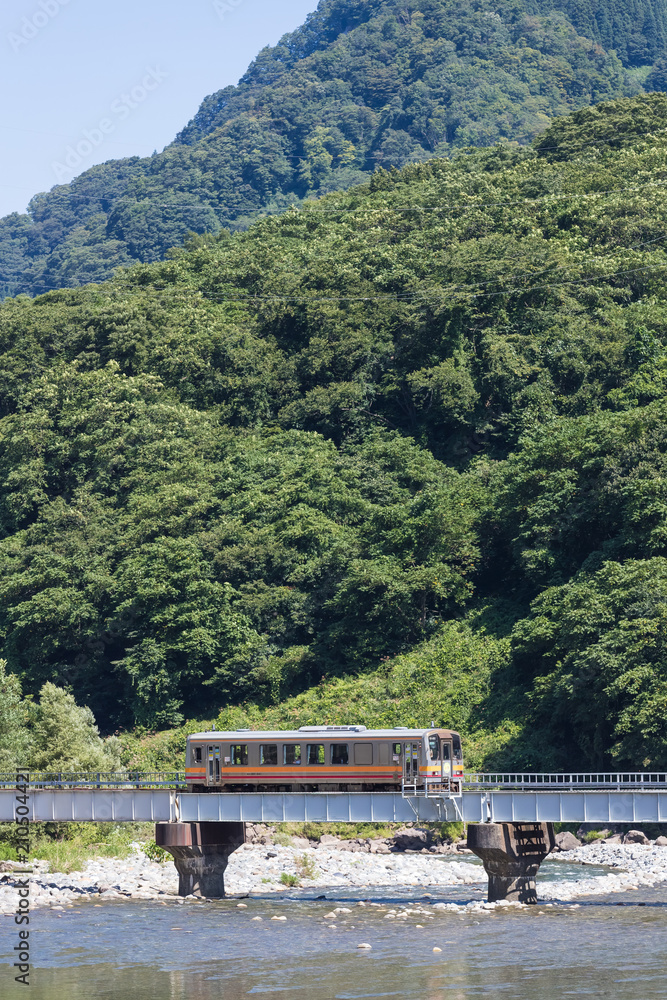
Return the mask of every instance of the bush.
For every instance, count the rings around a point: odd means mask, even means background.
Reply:
[[[141,850],[150,860],[162,864],[171,859],[171,854],[156,844],[155,841],[149,841],[142,845]]]
[[[302,879],[314,880],[318,876],[319,872],[316,867],[314,859],[309,855],[304,854],[296,860],[296,864],[299,874]]]

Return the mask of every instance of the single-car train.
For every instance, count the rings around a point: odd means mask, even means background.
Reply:
[[[214,731],[192,734],[187,738],[186,779],[188,790],[200,792],[276,791],[291,792],[343,791],[392,791],[440,782],[455,793],[460,792],[463,779],[463,761],[460,735],[454,731],[437,728],[421,729],[401,727],[373,730],[360,725],[343,726],[305,726],[293,731]]]

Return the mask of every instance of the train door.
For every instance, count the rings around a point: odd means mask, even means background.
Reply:
[[[220,769],[221,753],[221,749],[220,745],[208,745],[207,756],[208,765],[207,772],[207,785],[219,785],[221,774]]]
[[[443,782],[449,785],[452,775],[453,746],[451,740],[444,740],[443,738],[441,748],[441,770]]]
[[[419,769],[421,757],[421,745],[420,741],[412,742],[413,741],[404,743],[403,762],[403,777],[405,783],[413,783],[417,781],[419,776]]]

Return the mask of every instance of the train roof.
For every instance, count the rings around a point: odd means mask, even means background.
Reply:
[[[190,734],[189,739],[216,741],[230,741],[234,739],[262,739],[279,741],[289,738],[300,740],[317,737],[329,739],[337,736],[349,738],[382,738],[398,740],[406,738],[420,738],[429,732],[454,733],[454,731],[435,726],[417,729],[402,727],[383,729],[368,729],[364,726],[305,726],[296,730],[262,731],[243,729],[232,731],[210,731]]]

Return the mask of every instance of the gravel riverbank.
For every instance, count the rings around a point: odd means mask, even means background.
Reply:
[[[583,896],[614,893],[637,890],[641,887],[650,887],[667,882],[667,846],[631,844],[611,844],[593,843],[555,855],[556,860],[575,864],[604,866],[613,869],[606,874],[588,878],[582,873],[582,878],[565,883],[542,880],[538,881],[539,898],[553,900],[568,900]]]
[[[454,853],[438,858],[429,853],[398,852],[389,854],[356,853],[327,844],[312,848],[247,843],[232,855],[225,877],[229,895],[290,893],[295,887],[280,883],[281,876],[295,876],[302,889],[348,889],[355,893],[376,888],[430,890],[436,895],[439,889],[461,887],[461,897],[475,894],[476,898],[464,906],[489,909],[495,905],[481,902],[487,879],[482,868],[467,856]],[[178,879],[172,862],[160,864],[149,860],[139,849],[128,859],[99,859],[89,861],[83,871],[70,874],[50,873],[45,862],[35,862],[30,880],[30,905],[33,910],[41,907],[62,908],[83,902],[101,903],[110,899],[177,899]],[[554,860],[583,865],[581,879],[551,882],[543,877],[538,880],[539,897],[545,901],[571,901],[579,897],[622,892],[667,883],[667,847],[651,845],[590,844],[554,856]],[[7,871],[0,873],[0,915],[15,913],[22,874]],[[587,865],[605,866],[612,870],[592,877],[584,872]],[[461,903],[437,903],[437,909],[461,909]]]

